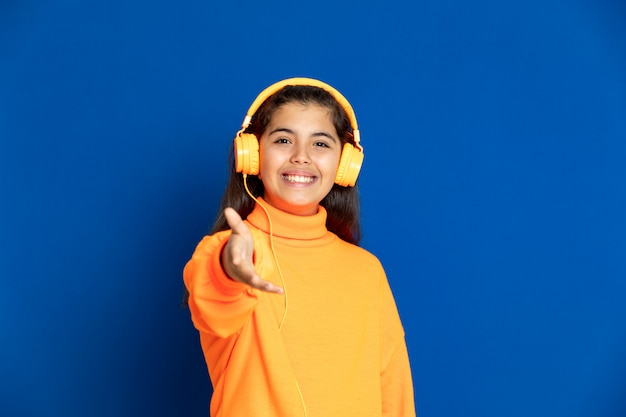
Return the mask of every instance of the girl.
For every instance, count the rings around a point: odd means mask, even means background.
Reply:
[[[356,118],[348,101],[333,87],[315,79],[295,78],[281,81],[265,89],[252,104],[236,137],[230,175],[220,212],[211,233],[200,242],[183,272],[192,321],[197,329],[214,390],[210,408],[212,417],[334,417],[415,416],[411,371],[401,323],[383,268],[376,257],[358,246],[360,235],[358,193],[355,183],[363,157]]]

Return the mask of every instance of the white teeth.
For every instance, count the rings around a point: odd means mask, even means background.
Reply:
[[[289,182],[298,183],[309,183],[313,182],[315,178],[313,177],[304,176],[296,175],[283,175],[283,178]]]

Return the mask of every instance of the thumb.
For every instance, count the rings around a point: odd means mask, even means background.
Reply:
[[[232,207],[227,207],[224,211],[224,215],[229,226],[234,234],[240,235],[244,237],[250,236],[250,232],[246,225],[244,224],[240,215]]]

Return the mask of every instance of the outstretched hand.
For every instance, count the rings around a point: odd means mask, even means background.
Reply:
[[[282,288],[268,281],[264,280],[257,274],[253,264],[254,244],[251,232],[243,222],[239,214],[233,208],[226,208],[224,214],[232,233],[225,247],[221,257],[222,265],[227,275],[234,280],[248,285],[254,288],[267,292],[281,294],[284,292]]]

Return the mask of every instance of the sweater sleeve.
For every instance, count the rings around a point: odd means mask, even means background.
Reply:
[[[381,373],[381,383],[383,406],[383,417],[416,417],[412,377],[410,369],[408,354],[404,338],[397,345],[386,367]]]
[[[194,325],[200,332],[205,332],[223,338],[228,337],[240,330],[248,319],[257,304],[259,295],[258,291],[242,283],[233,280],[228,277],[221,266],[221,253],[227,242],[231,231],[224,231],[203,238],[197,246],[191,258],[184,267],[183,274],[184,283],[189,293],[189,299],[188,303]],[[256,241],[255,243],[255,268],[260,261],[262,257],[257,254]]]
[[[404,332],[393,296],[385,276],[381,284],[381,338],[382,353],[381,360],[381,388],[383,412],[383,417],[415,417],[416,413],[414,401],[413,382],[408,353],[404,336]]]

